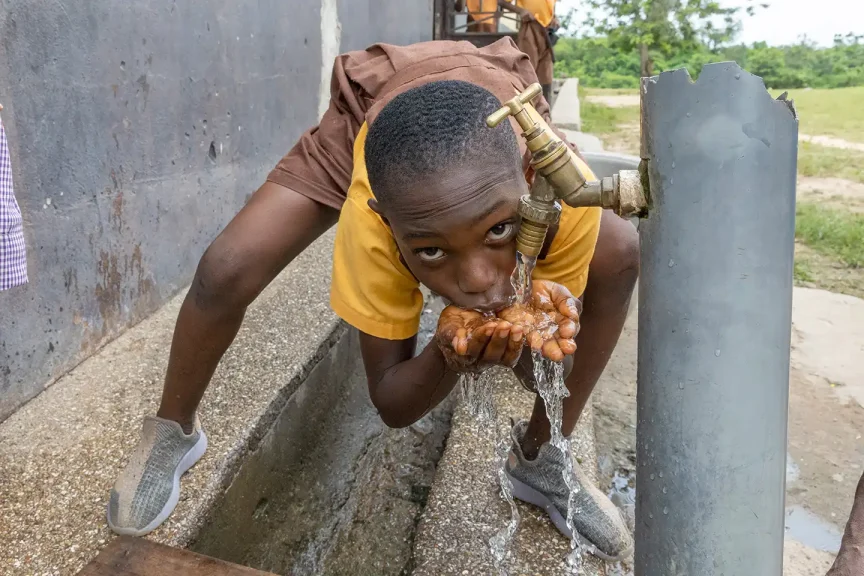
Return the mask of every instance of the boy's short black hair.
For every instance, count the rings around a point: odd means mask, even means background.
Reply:
[[[486,127],[486,118],[501,106],[500,101],[489,91],[481,87],[464,81],[447,80],[433,82],[411,89],[397,96],[385,106],[369,128],[365,144],[365,160],[371,188],[379,203],[385,203],[396,193],[422,178],[441,174],[454,167],[469,165],[475,162],[493,163],[497,166],[511,165],[521,168],[521,158],[515,133],[509,122],[503,122],[495,128]]]

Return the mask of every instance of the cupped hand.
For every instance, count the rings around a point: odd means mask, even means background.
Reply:
[[[511,322],[490,316],[486,316],[476,311],[462,309],[452,305],[445,308],[440,315],[436,335],[437,342],[450,368],[458,372],[475,371],[491,365],[501,365],[513,367],[521,354],[525,334],[522,326],[514,326]]]
[[[545,280],[534,280],[532,284],[532,293],[531,302],[527,304],[517,303],[496,313],[499,319],[509,323],[515,328],[521,328],[526,337],[527,342],[534,351],[542,352],[543,356],[554,361],[562,361],[566,355],[574,354],[576,347],[574,339],[579,329],[579,316],[581,312],[581,302],[573,296],[567,288],[559,284]]]

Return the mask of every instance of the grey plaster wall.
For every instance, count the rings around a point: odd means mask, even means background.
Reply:
[[[150,313],[189,282],[202,251],[263,180],[271,167],[318,118],[322,81],[329,82],[330,63],[336,54],[380,41],[401,44],[432,39],[432,1],[376,0],[193,0],[177,2],[90,0],[82,3],[59,0],[0,0],[0,100],[12,154],[16,193],[24,215],[30,285],[0,293],[0,421],[82,359]]]

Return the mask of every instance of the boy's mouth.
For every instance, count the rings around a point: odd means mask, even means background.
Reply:
[[[497,312],[514,304],[516,296],[515,295],[511,295],[505,298],[496,299],[479,305],[466,306],[456,303],[445,297],[432,293],[441,298],[445,306],[454,305],[461,308],[474,310],[483,314],[488,314]]]
[[[478,305],[474,306],[474,310],[486,314],[496,312],[512,305],[515,299],[515,295],[507,298],[499,299]]]

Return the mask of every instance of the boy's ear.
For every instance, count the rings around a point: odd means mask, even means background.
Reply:
[[[376,199],[373,198],[368,200],[368,205],[371,210],[380,216],[384,223],[389,226],[389,223],[387,219],[384,215],[380,206]]]

